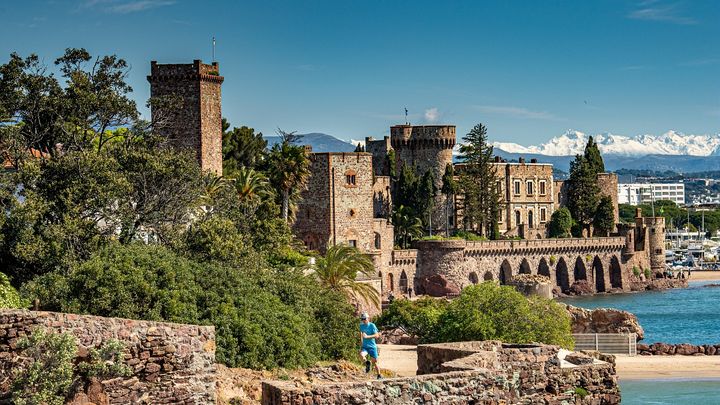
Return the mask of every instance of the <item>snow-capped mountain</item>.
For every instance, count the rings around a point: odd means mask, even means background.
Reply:
[[[670,131],[658,136],[646,134],[633,137],[608,133],[599,134],[594,136],[601,153],[622,156],[668,155],[713,156],[720,156],[720,134],[710,135],[697,135],[685,134],[674,131]],[[582,152],[587,142],[588,135],[577,130],[568,130],[565,134],[551,139],[547,142],[539,145],[526,147],[515,143],[494,142],[493,145],[497,148],[510,153],[540,154],[550,156],[571,156]]]

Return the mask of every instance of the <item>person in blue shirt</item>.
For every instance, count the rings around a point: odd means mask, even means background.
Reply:
[[[369,321],[369,317],[367,313],[363,312],[360,317],[361,321],[360,328],[360,338],[361,348],[360,355],[365,363],[365,369],[366,373],[370,372],[372,366],[377,374],[377,378],[381,379],[380,369],[377,363],[378,357],[378,351],[375,339],[380,336],[379,331],[375,324]]]

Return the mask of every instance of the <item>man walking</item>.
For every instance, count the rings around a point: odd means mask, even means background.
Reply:
[[[375,324],[369,321],[369,315],[364,311],[361,315],[360,334],[361,348],[360,355],[365,363],[365,372],[369,373],[372,366],[377,374],[377,379],[382,379],[377,361],[378,357],[378,351],[375,339],[380,336],[379,332]]]

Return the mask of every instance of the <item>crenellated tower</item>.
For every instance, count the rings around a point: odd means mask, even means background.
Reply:
[[[442,186],[442,178],[447,164],[452,162],[452,150],[456,143],[456,127],[452,125],[425,125],[421,126],[403,125],[398,125],[390,127],[391,139],[391,145],[396,154],[397,169],[400,170],[403,165],[410,165],[419,177],[428,171],[432,171],[438,191],[434,204],[432,219],[433,228],[437,230],[444,229],[445,223],[445,211],[446,197],[439,191]],[[454,213],[454,209],[450,209],[450,214]]]
[[[179,101],[180,105],[172,108],[152,108],[152,122],[162,121],[159,131],[174,147],[194,150],[203,171],[210,171],[222,176],[222,133],[221,88],[224,78],[219,75],[219,63],[205,64],[198,60],[194,60],[192,64],[159,64],[155,61],[151,61],[151,74],[147,78],[151,85],[151,98],[166,98]]]

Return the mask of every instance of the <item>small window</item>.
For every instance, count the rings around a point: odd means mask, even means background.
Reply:
[[[496,181],[496,186],[498,195],[502,196],[502,184],[499,180],[497,183]]]
[[[541,208],[540,211],[540,220],[541,222],[545,222],[546,220],[546,210],[545,208]]]
[[[539,194],[542,195],[546,195],[546,182],[544,181],[540,181],[539,184]]]
[[[527,194],[529,195],[533,195],[534,193],[534,185],[533,181],[527,181],[526,184],[527,190]]]
[[[381,249],[381,237],[379,233],[375,233],[374,235],[375,241],[374,240],[375,249]]]
[[[354,174],[346,174],[346,184],[349,186],[356,186],[356,175]]]
[[[357,248],[357,240],[348,240],[348,244],[349,246]]]
[[[520,195],[521,191],[521,183],[519,180],[514,182],[514,194],[516,195]]]

